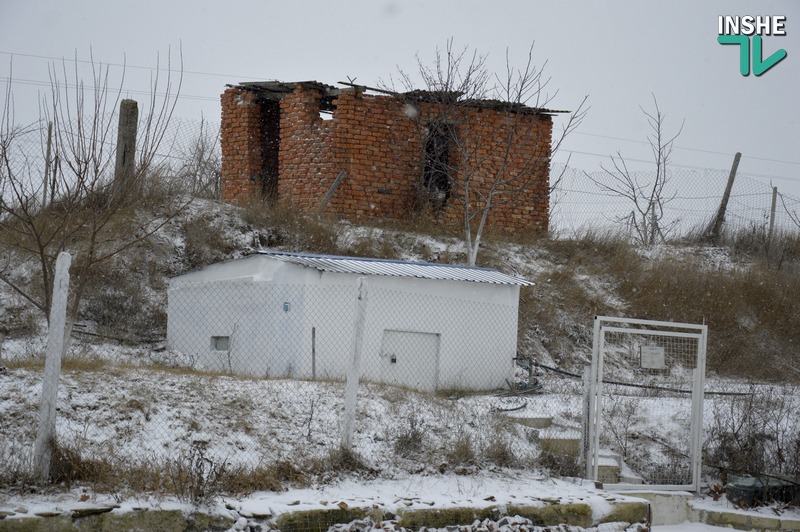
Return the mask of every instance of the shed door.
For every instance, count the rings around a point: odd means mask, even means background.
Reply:
[[[429,392],[436,391],[438,382],[439,334],[408,331],[384,330],[381,347],[380,356],[381,374],[387,383],[406,386],[419,390]]]

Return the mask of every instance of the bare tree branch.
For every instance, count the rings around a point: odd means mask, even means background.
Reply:
[[[52,123],[52,157],[41,164],[18,165],[11,148],[19,141],[20,128],[14,124],[10,82],[5,95],[0,127],[0,190],[3,194],[0,206],[0,240],[7,245],[6,264],[0,272],[0,280],[49,317],[54,263],[59,252],[66,250],[74,255],[69,321],[77,320],[84,291],[99,265],[151,236],[184,209],[191,199],[168,187],[178,184],[164,180],[152,183],[150,191],[141,186],[148,180],[162,177],[155,169],[155,159],[174,111],[183,74],[176,82],[172,79],[171,58],[167,60],[167,80],[160,79],[161,69],[159,64],[151,86],[152,92],[139,137],[138,161],[132,179],[123,181],[121,194],[112,193],[116,137],[116,111],[122,96],[124,72],[119,86],[109,86],[109,68],[91,59],[91,77],[86,81],[81,77],[76,56],[75,69],[67,69],[66,61],[49,66],[51,91],[40,105],[42,124]],[[25,264],[37,263],[34,284],[21,280],[31,273]],[[159,214],[151,207],[158,202],[165,207]]]
[[[656,170],[648,173],[649,178],[643,178],[641,174],[630,171],[624,158],[620,152],[609,157],[613,168],[608,168],[601,164],[601,169],[605,179],[598,179],[586,172],[583,173],[603,191],[622,197],[630,202],[632,212],[616,220],[628,226],[636,241],[645,246],[652,246],[659,240],[664,240],[669,228],[664,225],[665,206],[675,198],[676,192],[669,196],[664,190],[670,179],[668,172],[674,142],[682,132],[684,122],[675,134],[667,135],[664,128],[665,116],[660,110],[657,100],[653,94],[654,111],[648,111],[640,106],[641,111],[647,119],[651,131],[647,138],[651,151]]]
[[[407,106],[413,107],[424,164],[417,183],[417,209],[431,209],[436,215],[445,212],[447,204],[458,203],[462,220],[468,264],[475,265],[483,236],[497,207],[538,201],[547,203],[553,186],[557,186],[560,176],[553,182],[540,183],[549,176],[551,159],[567,136],[578,127],[588,110],[585,98],[547,150],[538,149],[541,131],[536,122],[552,120],[541,110],[554,97],[545,91],[551,80],[544,75],[546,62],[540,67],[535,64],[532,43],[524,63],[519,69],[514,66],[506,51],[506,72],[493,74],[488,69],[485,56],[468,48],[456,49],[451,38],[444,49],[436,49],[432,63],[428,64],[417,55],[417,76],[422,82],[423,90],[414,90],[414,77],[399,68],[399,83],[405,92],[397,96],[406,99]],[[484,116],[478,111],[487,101],[494,102],[496,112],[502,113],[502,120],[497,127],[487,128],[481,122]],[[390,77],[390,83],[382,86],[399,93]]]

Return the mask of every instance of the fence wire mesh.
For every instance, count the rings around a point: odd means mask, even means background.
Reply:
[[[554,166],[553,175],[562,175],[553,192],[551,202],[551,229],[555,234],[566,237],[590,231],[626,233],[635,237],[630,224],[630,218],[636,207],[631,199],[603,188],[603,184],[614,185],[608,175],[602,172],[587,172],[577,169]],[[729,170],[674,168],[669,170],[668,178],[662,193],[659,209],[663,207],[663,216],[657,224],[665,240],[699,235],[706,231],[717,212],[729,177]],[[731,233],[747,231],[766,236],[772,222],[773,231],[795,233],[800,229],[800,198],[783,192],[760,179],[746,174],[737,174],[726,210],[724,228]],[[643,190],[650,190],[654,173],[643,171],[631,173],[631,179]],[[775,207],[773,215],[773,193],[775,193]]]
[[[516,360],[517,310],[514,298],[487,296],[491,292],[468,287],[454,299],[444,289],[421,285],[411,290],[370,285],[363,331],[360,367],[353,368],[358,290],[354,283],[313,286],[242,282],[175,283],[169,292],[166,342],[163,349],[114,347],[118,362],[133,365],[120,374],[79,370],[85,365],[103,367],[109,344],[75,340],[65,362],[59,396],[58,441],[91,454],[107,452],[129,466],[144,460],[171,460],[201,445],[206,457],[220,463],[251,467],[300,457],[304,463],[336,468],[324,463],[344,442],[345,380],[355,371],[359,384],[351,446],[368,468],[398,470],[477,468],[493,452],[490,462],[513,466],[532,461],[538,455],[534,429],[515,424],[505,431],[505,411],[521,417],[548,417],[545,401],[523,399],[543,391],[541,375]],[[5,442],[23,462],[29,460],[29,451],[20,452],[21,426],[35,427],[41,376],[40,341],[6,340],[3,358],[15,368],[0,377],[0,388],[10,423]]]
[[[634,236],[630,222],[631,213],[636,209],[630,199],[604,189],[601,184],[609,184],[609,175],[601,171],[586,171],[555,164],[551,172],[552,177],[560,176],[551,195],[550,229],[558,237],[568,237],[589,231],[622,233]],[[220,198],[221,152],[219,142],[219,126],[206,121],[174,118],[167,125],[153,162],[161,179],[181,184],[186,191],[203,197]],[[676,167],[669,170],[666,184],[662,193],[664,216],[658,223],[660,232],[666,240],[701,234],[716,215],[730,172],[723,169],[700,169]],[[800,197],[773,187],[764,178],[739,172],[734,182],[725,216],[724,229],[730,233],[749,232],[756,236],[766,237],[771,225],[774,232],[796,234],[800,229]],[[0,186],[7,197],[7,173],[13,173],[36,186],[41,181],[45,166],[47,133],[47,123],[41,122],[16,131],[12,142],[0,148],[5,150],[9,165],[0,168]],[[631,172],[631,177],[644,188],[651,182],[653,171]],[[113,158],[114,138],[108,138],[101,147]]]
[[[59,126],[59,131],[52,134],[50,151],[48,152],[48,123],[41,121],[28,126],[0,132],[0,198],[9,205],[13,205],[16,195],[12,187],[17,187],[34,196],[43,196],[45,187],[43,183],[46,173],[50,172],[50,180],[65,190],[74,184],[73,167],[86,171],[88,166],[97,166],[101,181],[108,182],[114,169],[116,135],[93,136],[89,148],[78,142],[75,148],[72,144],[88,126]],[[199,197],[219,198],[221,173],[221,152],[219,144],[219,126],[202,120],[172,119],[161,128],[140,132],[138,141],[143,142],[147,136],[152,157],[145,161],[136,161],[136,164],[146,164],[149,170],[149,178],[165,184],[178,186],[181,190]],[[116,114],[99,119],[100,123],[116,124]],[[141,128],[149,127],[144,117],[140,122]],[[62,175],[55,177],[58,170]],[[81,149],[90,154],[80,153]],[[91,161],[83,160],[89,156]]]
[[[578,475],[583,413],[583,387],[579,375],[537,365],[535,359],[516,354],[517,308],[472,295],[454,304],[447,294],[370,287],[351,448],[357,459],[340,454],[345,412],[345,381],[353,367],[357,288],[355,284],[317,287],[230,282],[176,284],[170,292],[165,345],[126,346],[76,337],[65,361],[59,393],[58,441],[66,453],[79,453],[86,463],[105,462],[120,471],[137,471],[149,464],[175,476],[174,465],[194,461],[250,471],[276,463],[291,463],[306,471],[359,470],[369,472],[469,472],[483,466],[545,467],[557,474]],[[625,463],[619,474],[649,483],[682,484],[687,478],[689,418],[693,340],[643,338],[629,333],[609,336],[601,443]],[[30,472],[41,388],[43,335],[0,339],[0,477],[12,484]],[[172,122],[157,160],[163,178],[184,180],[188,191],[210,197],[219,197],[219,132],[199,122]],[[619,229],[631,206],[599,190],[582,172],[569,170],[554,192],[553,223],[557,234],[566,235],[586,229]],[[728,171],[676,170],[674,198],[667,206],[665,224],[671,236],[685,235],[707,224],[717,209]],[[770,186],[747,176],[737,176],[725,221],[731,229],[765,233],[769,226],[773,192]],[[12,164],[0,169],[0,185],[5,186],[8,170],[33,182],[42,175],[46,126],[23,130],[5,154]],[[713,411],[736,411],[737,415],[708,426],[715,440],[707,446],[717,458],[740,428],[738,412],[748,413],[747,399],[759,394],[713,398]],[[773,223],[779,230],[796,232],[800,224],[800,199],[778,191]],[[665,368],[641,368],[642,348],[663,348]],[[782,448],[758,431],[751,436],[772,456],[797,442],[789,438]],[[796,420],[787,413],[774,426],[784,434],[797,434]],[[800,453],[770,466],[797,475]],[[796,409],[797,389],[785,403]],[[722,465],[744,468],[743,462]]]

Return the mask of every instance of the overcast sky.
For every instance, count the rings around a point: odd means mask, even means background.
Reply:
[[[653,93],[666,117],[667,131],[676,131],[685,120],[672,160],[675,164],[727,170],[736,151],[744,153],[739,172],[769,176],[780,189],[800,196],[800,108],[797,99],[800,85],[800,1],[687,0],[525,1],[278,1],[139,0],[132,2],[73,0],[0,0],[0,90],[5,90],[13,57],[13,88],[18,122],[37,118],[36,95],[47,90],[48,66],[55,59],[90,59],[112,65],[127,62],[125,87],[129,96],[142,101],[149,90],[149,79],[160,53],[162,65],[171,48],[175,67],[178,49],[182,49],[184,78],[178,116],[219,121],[219,96],[227,83],[251,80],[314,80],[334,84],[349,77],[370,86],[401,68],[413,71],[416,53],[426,60],[452,36],[457,47],[468,46],[488,55],[488,65],[495,71],[504,71],[506,48],[515,65],[524,61],[530,44],[535,41],[534,57],[552,79],[550,89],[559,91],[549,107],[573,110],[587,94],[591,109],[579,131],[568,139],[558,160],[572,153],[571,165],[591,171],[618,150],[631,161],[649,159],[647,123],[638,106],[651,107]],[[758,78],[739,74],[739,47],[717,43],[718,15],[786,15],[786,36],[764,37],[764,56],[785,48],[789,57]],[[122,70],[111,66],[112,82]]]

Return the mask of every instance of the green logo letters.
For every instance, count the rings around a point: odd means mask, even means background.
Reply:
[[[753,39],[752,69],[755,76],[760,76],[772,68],[786,57],[787,53],[784,49],[780,49],[772,54],[765,60],[762,59],[762,37],[754,34]],[[744,76],[750,75],[750,38],[746,35],[718,35],[718,42],[721,44],[738,44],[740,47],[740,73]]]

